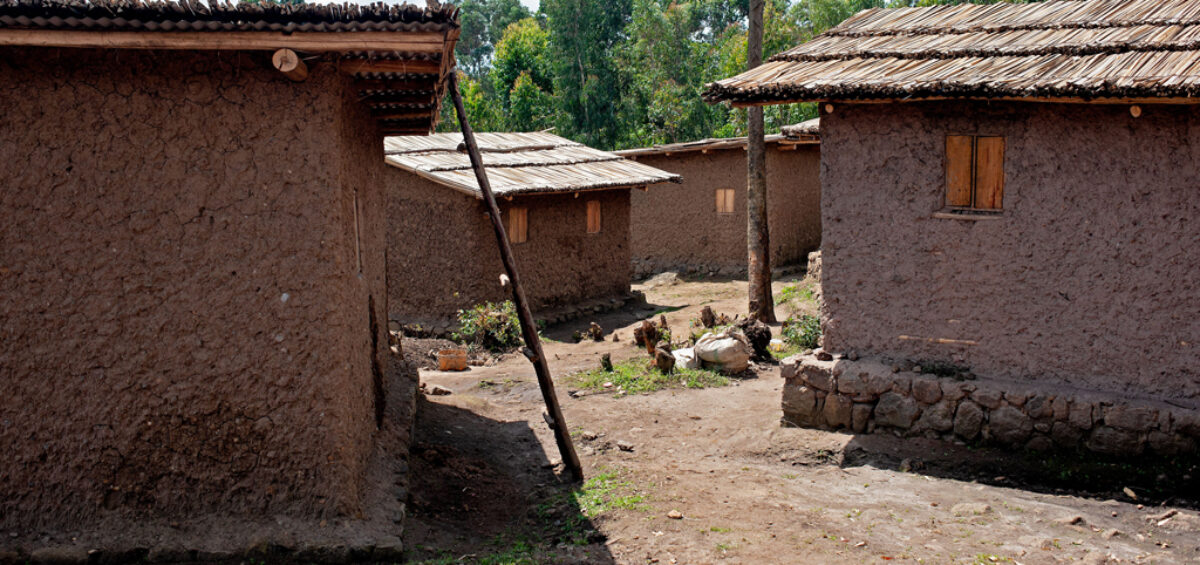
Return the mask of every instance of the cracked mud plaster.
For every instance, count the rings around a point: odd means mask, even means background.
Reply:
[[[683,183],[652,185],[647,192],[635,191],[632,196],[632,253],[637,275],[666,270],[690,268],[728,272],[745,272],[747,259],[746,228],[747,162],[744,148],[698,152],[640,156],[636,160],[650,166],[682,175]],[[778,144],[767,144],[767,175],[772,267],[805,262],[808,254],[820,246],[820,146],[800,145],[793,150],[780,150]],[[715,191],[722,188],[735,189],[736,199],[733,214],[717,214]]]
[[[1139,395],[1200,399],[1200,197],[1200,110],[1193,106],[1144,105],[1141,118],[1134,118],[1126,105],[1102,105],[936,102],[903,104],[837,105],[834,113],[822,116],[823,253],[826,349],[903,358],[955,361],[983,375]],[[932,218],[944,199],[944,139],[948,133],[1006,136],[1004,214],[1000,220],[972,221]],[[976,341],[976,346],[947,345],[897,339],[902,335]]]
[[[184,516],[210,512],[333,514],[354,512],[359,504],[361,476],[374,433],[368,300],[374,294],[378,320],[385,316],[381,138],[347,83],[328,63],[314,62],[308,81],[292,84],[249,53],[150,52],[4,48],[0,52],[0,158],[0,218],[0,383],[0,443],[7,450],[0,471],[0,527],[84,524],[110,511],[158,516]],[[354,227],[354,190],[358,191],[363,271],[359,274]]]
[[[504,272],[492,225],[481,200],[394,168],[388,172],[388,212],[390,216],[388,266],[391,319],[406,323],[454,320],[457,311],[487,301],[503,301],[511,298],[510,292],[499,285],[499,275]],[[629,217],[630,189],[614,189],[562,194],[516,196],[513,200],[497,199],[506,222],[509,208],[520,205],[528,209],[528,237],[525,243],[511,245],[526,295],[535,313],[564,305],[629,293],[630,284]],[[587,234],[586,202],[593,200],[601,202],[601,232]]]

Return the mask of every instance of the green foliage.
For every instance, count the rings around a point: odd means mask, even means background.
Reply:
[[[782,336],[784,341],[795,346],[806,349],[816,348],[821,335],[820,319],[816,316],[806,314],[796,318],[790,318],[783,323]]]
[[[778,305],[794,300],[810,302],[815,301],[815,295],[813,290],[809,287],[798,285],[788,285],[783,288],[775,299],[775,304]]]
[[[531,16],[529,10],[522,6],[518,0],[463,0],[457,3],[460,9],[461,32],[455,51],[458,64],[468,75],[477,80],[483,79],[486,75],[490,65],[494,47],[500,40],[505,30],[513,23]]]
[[[475,306],[467,310],[458,310],[458,321],[461,327],[453,336],[456,341],[493,351],[508,351],[521,345],[521,330],[515,307],[511,300],[499,304],[487,303]]]
[[[605,390],[604,383],[612,383],[612,390],[620,390],[627,394],[649,393],[667,388],[705,388],[727,386],[730,380],[718,372],[705,369],[689,369],[677,368],[669,375],[664,375],[645,358],[638,358],[613,364],[615,368],[610,372],[599,369],[573,375],[567,378],[573,385],[592,390]]]
[[[638,492],[630,482],[621,480],[618,471],[612,470],[604,470],[588,479],[574,497],[583,515],[589,518],[595,518],[614,509],[624,509],[635,510],[643,508],[644,496]]]
[[[520,76],[526,74],[536,88],[548,92],[552,90],[552,79],[548,60],[549,34],[534,18],[527,18],[509,25],[500,41],[496,45],[493,66],[490,74],[495,90],[506,103]]]
[[[594,147],[607,148],[614,146],[619,134],[618,109],[624,93],[619,69],[614,58],[615,49],[625,38],[625,28],[630,18],[631,0],[542,0],[541,10],[547,17],[552,53],[551,66],[560,115],[559,132],[565,136]]]

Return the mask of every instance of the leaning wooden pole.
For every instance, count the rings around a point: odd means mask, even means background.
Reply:
[[[469,124],[457,82],[456,72],[449,75],[449,86],[463,135],[463,139],[493,227],[503,263],[511,285],[513,297],[526,346],[523,352],[533,365],[549,416],[549,423],[553,431],[565,467],[580,481],[583,477],[583,472],[560,407],[538,332],[522,287],[501,215],[489,182],[479,149]]]
[[[764,119],[762,106],[753,106],[748,111],[748,143],[747,152],[748,174],[747,197],[747,234],[748,260],[747,269],[749,288],[748,312],[751,317],[767,323],[776,322],[771,284],[771,274],[766,172]],[[762,64],[763,15],[765,0],[749,0],[750,4],[747,57],[747,68],[752,69]]]

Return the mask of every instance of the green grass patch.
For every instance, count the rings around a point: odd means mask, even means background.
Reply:
[[[594,518],[606,512],[616,509],[623,509],[636,510],[643,509],[645,497],[636,490],[632,484],[621,479],[619,470],[604,470],[588,479],[575,496],[582,514],[589,518]]]
[[[670,375],[664,375],[646,358],[636,358],[630,360],[614,363],[612,372],[597,369],[569,376],[567,380],[572,385],[591,390],[604,390],[604,383],[612,383],[612,390],[619,389],[627,394],[643,394],[669,388],[706,388],[727,386],[730,380],[718,372],[706,369],[675,369]]]
[[[815,294],[812,288],[806,285],[796,284],[783,287],[779,294],[775,298],[775,304],[780,305],[788,302],[795,301],[815,303],[816,301]]]

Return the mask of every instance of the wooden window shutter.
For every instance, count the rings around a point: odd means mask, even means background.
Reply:
[[[527,208],[521,207],[509,208],[509,219],[508,232],[510,243],[516,244],[526,242],[528,235],[528,214]]]
[[[975,191],[974,208],[982,209],[997,210],[1001,209],[1004,189],[1004,167],[1005,139],[1001,137],[978,137],[976,142],[975,157]]]
[[[723,214],[733,213],[735,202],[735,190],[731,189],[716,189],[716,208],[718,213]]]
[[[972,193],[974,157],[974,136],[952,135],[946,137],[946,206],[961,207],[970,207],[972,203]]]
[[[587,233],[599,233],[601,230],[601,211],[600,202],[596,200],[587,201]]]

